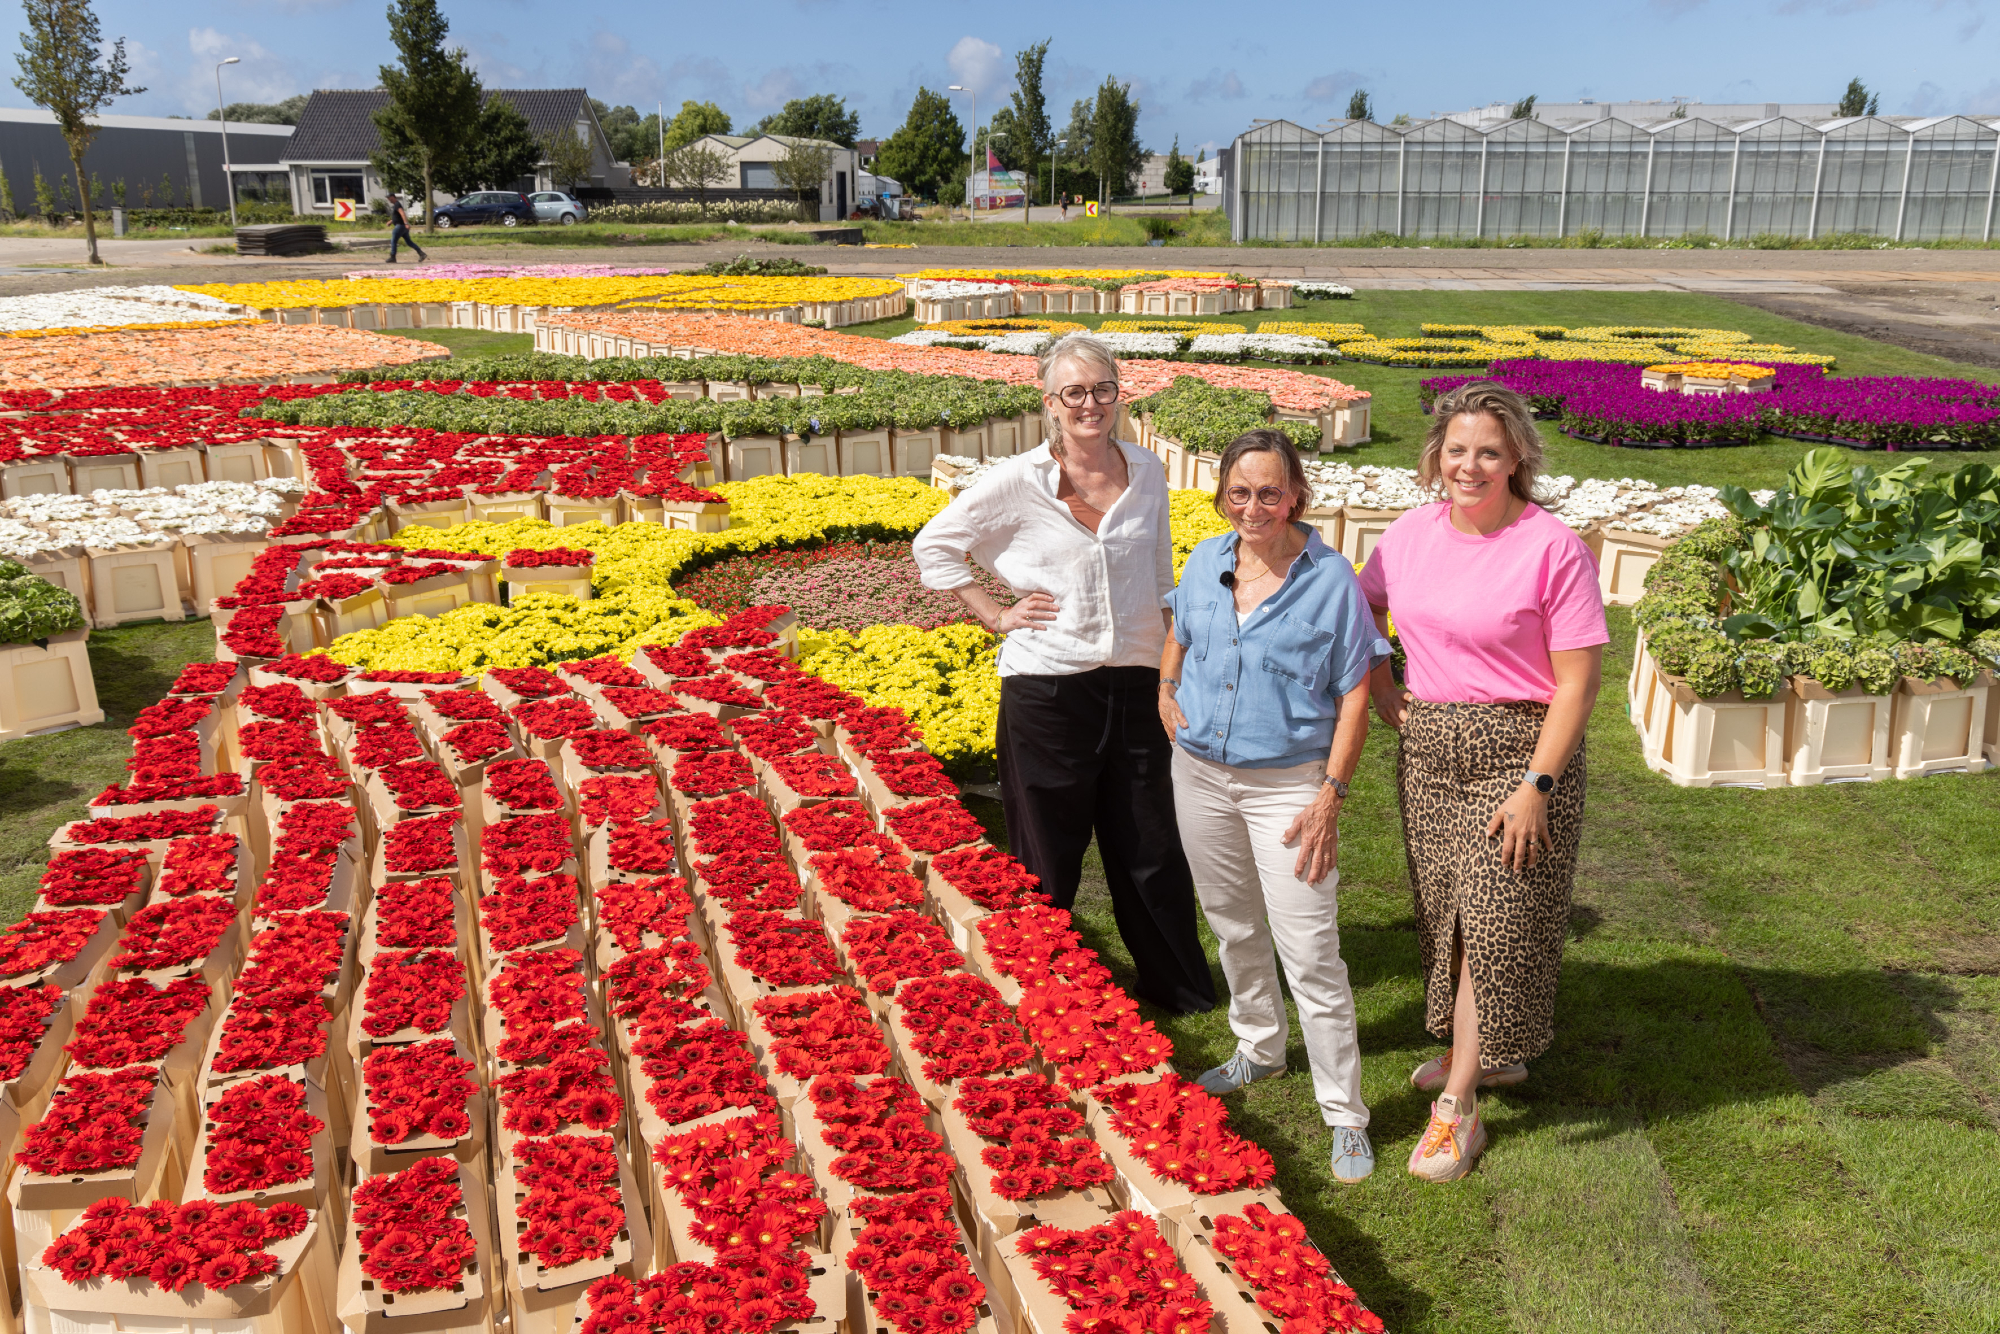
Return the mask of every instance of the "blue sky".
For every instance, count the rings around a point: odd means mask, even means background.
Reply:
[[[1834,101],[1850,76],[1861,75],[1891,114],[2000,113],[2000,23],[1987,25],[1995,0],[1623,0],[1507,6],[1468,3],[1337,5],[1299,2],[1040,5],[894,0],[768,0],[755,4],[604,5],[546,0],[444,0],[454,31],[490,86],[586,86],[598,99],[641,106],[711,99],[744,125],[798,95],[834,91],[860,111],[865,135],[885,135],[900,124],[918,85],[971,84],[984,122],[1012,87],[1013,52],[1032,41],[1053,37],[1046,79],[1051,115],[1058,122],[1109,73],[1134,85],[1145,144],[1162,152],[1177,133],[1185,151],[1224,144],[1258,117],[1289,118],[1311,126],[1343,114],[1352,89],[1369,88],[1380,119],[1465,108],[1532,92],[1549,101],[1690,97],[1705,102]],[[151,90],[114,108],[130,114],[203,114],[214,105],[213,62],[233,53],[243,60],[223,73],[229,100],[270,100],[317,87],[373,87],[376,67],[390,58],[382,0],[206,0],[200,5],[97,0],[106,36],[126,36],[138,78]]]

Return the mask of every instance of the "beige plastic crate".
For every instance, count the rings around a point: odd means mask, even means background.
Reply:
[[[175,543],[139,548],[85,549],[90,565],[92,624],[99,628],[152,619],[184,620],[176,553],[184,549]]]
[[[1347,506],[1343,514],[1341,552],[1357,567],[1365,563],[1384,531],[1406,511],[1399,510],[1382,510]]]
[[[945,433],[942,428],[928,428],[921,430],[895,430],[891,432],[893,467],[893,475],[904,476],[929,477],[933,458],[940,453],[954,452],[943,448]]]
[[[0,467],[0,496],[9,499],[33,495],[73,493],[68,467],[61,456],[44,456]]]
[[[741,481],[760,476],[784,475],[788,443],[780,436],[755,435],[729,439],[726,443],[726,462],[728,481]]]
[[[887,429],[868,431],[843,431],[839,433],[839,465],[841,476],[872,476],[885,477],[894,475],[891,434]]]
[[[73,493],[85,496],[98,489],[138,489],[141,485],[139,456],[132,454],[111,455],[72,456],[70,460]]]
[[[206,473],[210,480],[243,482],[250,483],[271,476],[266,446],[262,441],[230,444],[211,444],[206,447]]]
[[[1671,714],[1665,718],[1656,754],[1647,755],[1648,765],[1678,785],[1696,787],[1733,786],[1776,788],[1787,786],[1790,755],[1787,728],[1795,697],[1787,686],[1768,699],[1745,699],[1738,690],[1710,700],[1695,695],[1683,681],[1662,675],[1661,682],[1671,696]]]
[[[165,450],[142,450],[137,455],[142,486],[170,488],[207,481],[204,468],[203,451],[197,447]]]
[[[1985,716],[1989,706],[1989,688],[1983,683],[1961,685],[1947,677],[1931,683],[1905,676],[1891,700],[1891,757],[1895,778],[1912,778],[1947,772],[1982,773],[1988,765],[1984,753]]]
[[[249,572],[256,556],[268,547],[269,539],[261,537],[243,540],[234,539],[226,535],[186,535],[182,538],[190,571],[191,594],[196,616],[211,615],[213,599],[228,595]]]
[[[89,726],[103,721],[86,648],[89,629],[77,629],[49,637],[46,648],[31,644],[0,645],[0,741],[71,726]]]
[[[1644,591],[1644,578],[1673,539],[1623,529],[1603,528],[1599,562],[1600,584],[1606,606],[1629,606],[1636,603]]]
[[[1892,695],[1871,695],[1857,685],[1840,692],[1831,692],[1810,677],[1792,677],[1791,682],[1795,700],[1791,725],[1792,751],[1789,780],[1792,785],[1805,786],[1844,781],[1882,781],[1891,778]],[[1643,687],[1656,696],[1662,692],[1656,667]]]

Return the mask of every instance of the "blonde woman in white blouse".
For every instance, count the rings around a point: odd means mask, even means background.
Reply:
[[[926,524],[913,551],[925,586],[955,592],[989,630],[1003,635],[997,753],[1010,847],[1059,907],[1074,903],[1085,849],[1096,835],[1118,926],[1135,962],[1138,994],[1172,1013],[1212,1009],[1217,995],[1196,931],[1194,890],[1175,820],[1171,744],[1155,722],[1160,662],[1168,627],[1165,599],[1174,588],[1167,486],[1155,456],[1113,438],[1119,390],[1116,358],[1102,341],[1078,332],[1055,342],[1039,361],[1049,439],[1034,450],[1003,462]],[[1005,609],[974,583],[967,557],[1007,582],[1019,599]]]

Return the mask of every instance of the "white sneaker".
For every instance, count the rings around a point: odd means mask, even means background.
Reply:
[[[1431,1121],[1410,1158],[1408,1167],[1411,1174],[1428,1181],[1441,1182],[1455,1180],[1467,1174],[1486,1146],[1487,1134],[1475,1106],[1470,1111],[1462,1109],[1457,1099],[1444,1094],[1433,1103]]]

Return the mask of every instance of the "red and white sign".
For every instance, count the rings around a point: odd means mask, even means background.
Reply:
[[[354,220],[356,215],[356,201],[342,199],[334,202],[334,218],[338,221],[350,222]]]

